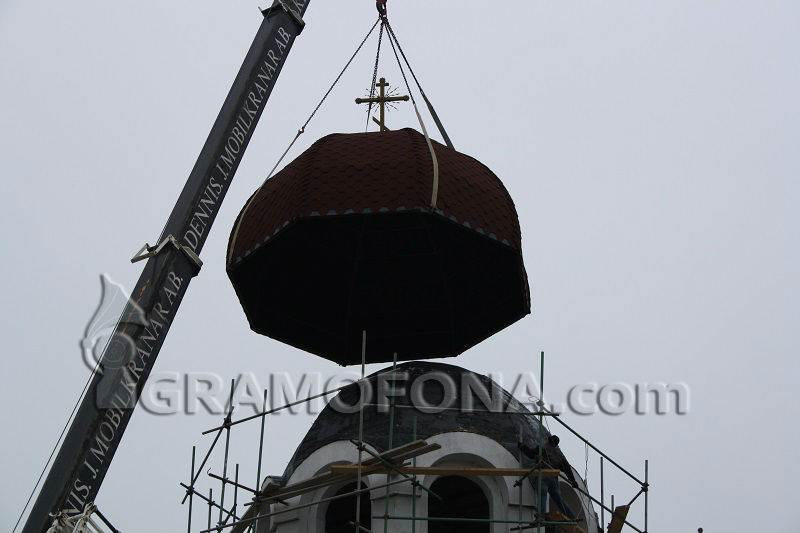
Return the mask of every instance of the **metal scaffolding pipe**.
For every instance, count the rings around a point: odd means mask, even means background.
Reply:
[[[233,510],[231,511],[224,509],[212,499],[210,499],[212,496],[212,489],[209,489],[209,496],[207,497],[199,492],[195,492],[196,495],[203,500],[208,503],[209,507],[209,513],[211,512],[211,508],[217,508],[226,513],[229,518]],[[183,483],[180,483],[180,485],[188,490],[189,487]]]
[[[644,482],[640,480],[616,462],[586,439],[564,422],[558,417],[554,417],[554,419],[595,451],[606,459],[640,485],[644,485]]]
[[[614,516],[614,511],[603,505],[602,503],[592,496],[578,487],[574,487],[574,489],[583,494],[606,510],[610,512],[612,517]],[[623,520],[625,524],[632,528],[638,533],[645,533],[632,524],[626,520]],[[611,506],[614,507],[614,496],[612,493],[611,500]]]
[[[373,533],[372,531],[357,523],[352,521],[348,521],[350,525],[355,527],[356,528],[356,532],[361,531],[367,533]]]
[[[537,476],[537,492],[534,497],[539,499],[535,500],[536,508],[540,514],[544,513],[547,498],[543,495],[542,488],[542,480],[541,469],[540,467]],[[541,413],[545,410],[543,398],[544,376],[544,351],[542,351],[540,357],[540,397],[537,403],[538,412]],[[539,425],[537,431],[539,444],[538,449],[538,461],[543,463],[543,446],[542,415],[540,413],[538,421]],[[540,533],[541,525],[537,520],[537,533]]]
[[[222,433],[223,426],[218,430],[216,435],[203,460],[195,472],[195,476],[191,479],[190,485],[193,487],[199,476],[203,468],[220,437]],[[188,492],[182,500],[182,505],[188,496]]]
[[[363,442],[364,406],[363,390],[360,389],[359,400],[359,417],[358,438],[359,442]],[[360,489],[362,485],[362,464],[363,446],[359,446],[357,458],[357,479],[356,488]],[[366,331],[362,330],[362,348],[361,371],[361,380],[363,381],[365,374],[366,337]],[[361,499],[359,496],[356,501],[355,524],[355,533],[361,529],[360,521],[361,511]]]
[[[388,486],[407,482],[409,480],[403,479],[399,479],[385,484],[372,487],[368,487],[345,493],[317,500],[296,506],[290,507],[244,519],[216,528],[212,528],[209,526],[207,530],[200,531],[200,533],[210,533],[217,530],[238,525],[252,522],[261,518],[269,517],[287,512],[309,507],[322,503],[375,490]]]
[[[120,531],[116,528],[111,523],[102,513],[97,507],[95,507],[94,512],[106,526],[110,529],[112,533],[120,533]]]
[[[368,449],[363,443],[359,443],[351,440],[354,445],[363,447],[364,451],[371,455],[376,459],[383,463],[386,467],[397,474],[402,476],[411,481],[414,486],[418,486],[424,490],[429,494],[432,495],[441,501],[442,497],[423,485],[416,481],[415,477],[413,477],[405,473],[400,470],[401,465],[391,463],[384,458]]]
[[[604,459],[601,455],[600,460],[600,471],[601,493],[601,527],[605,529],[605,519],[604,515],[605,513],[604,498],[604,465],[603,463]]]
[[[187,533],[191,533],[192,512],[193,508],[193,497],[194,493],[193,482],[192,486],[187,490],[189,497],[188,516]],[[195,467],[195,463],[196,447],[193,445],[192,450],[191,466],[190,475],[190,479],[194,479]]]
[[[638,497],[644,492],[646,492],[642,489],[640,489],[637,493],[630,501],[627,505],[629,507],[633,504]]]
[[[228,412],[225,419],[226,426],[225,430],[226,434],[225,450],[224,454],[223,471],[221,491],[220,511],[218,520],[218,524],[222,522],[222,514],[224,506],[226,484],[227,478],[227,468],[229,455],[230,433],[230,427],[229,423],[233,412],[233,396],[235,384],[235,380],[232,379],[231,382]]]
[[[648,531],[648,505],[649,483],[648,467],[649,461],[645,458],[645,485],[643,489],[645,493],[644,516],[644,529],[645,533]]]
[[[395,403],[394,399],[396,380],[397,352],[393,353],[392,379],[392,383],[390,405],[389,425],[388,444],[388,449],[392,449],[393,444],[394,414]],[[385,507],[385,514],[388,515],[390,494],[389,492],[389,488],[387,485],[384,499]],[[384,519],[384,524],[383,533],[388,533],[388,520]],[[387,471],[386,478],[387,484],[391,479],[391,472]],[[359,449],[364,449],[363,440],[359,439]],[[413,479],[413,483],[417,483],[415,476]]]
[[[416,517],[406,516],[384,515],[377,515],[372,517],[376,519],[405,520],[428,521],[449,521],[462,522],[485,523],[525,524],[532,525],[536,524],[543,525],[577,525],[576,521],[523,520],[523,521],[503,519],[491,519],[456,517]]]
[[[348,387],[352,386],[355,383],[351,383],[337,388],[322,392],[318,394],[308,396],[304,399],[298,400],[273,409],[261,412],[241,419],[206,430],[202,432],[202,435],[210,434],[215,431],[220,431],[226,427],[230,427],[283,410],[315,399],[337,393]],[[391,370],[373,375],[377,378],[385,374],[391,373]]]
[[[252,488],[242,484],[237,481],[232,481],[227,478],[226,483],[250,492],[254,494],[258,494],[258,491]],[[221,481],[222,477],[218,475],[208,471],[208,476]]]

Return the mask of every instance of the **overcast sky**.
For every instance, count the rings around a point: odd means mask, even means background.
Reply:
[[[686,383],[691,391],[689,414],[565,415],[565,420],[637,474],[651,460],[650,531],[796,531],[797,419],[799,262],[800,3],[792,0],[546,1],[389,0],[392,23],[457,149],[483,161],[504,181],[519,209],[526,266],[532,290],[533,314],[450,362],[507,379],[538,369],[538,351],[547,351],[546,396],[551,402],[563,402],[572,386],[585,383]],[[100,272],[131,288],[142,268],[127,261],[146,240],[153,243],[171,210],[261,20],[257,2],[184,0],[134,2],[2,0],[0,4],[0,167],[5,171],[0,213],[3,353],[0,528],[10,530],[88,375],[77,345],[100,297]],[[226,380],[251,371],[267,384],[270,373],[339,372],[337,365],[252,333],[224,272],[225,246],[236,214],[276,161],[375,18],[372,0],[311,0],[305,28],[290,55],[202,254],[206,266],[191,285],[154,369],[156,373],[214,372]],[[200,434],[220,420],[208,414],[155,416],[140,410],[134,415],[98,498],[98,506],[124,531],[178,531],[186,526],[179,482],[187,479],[191,446],[209,444]],[[368,92],[376,41],[372,40],[289,155],[293,157],[327,133],[364,131],[365,114],[352,100]],[[269,419],[265,473],[280,474],[314,417],[284,415]],[[233,434],[232,451],[250,485],[255,483],[256,426]],[[418,126],[409,105],[403,104],[387,118],[390,127]],[[565,436],[563,448],[582,471],[584,447]],[[629,499],[636,491],[620,477],[611,477],[609,491]],[[402,79],[385,53],[380,72],[398,87]],[[597,487],[597,455],[589,456],[589,485]]]

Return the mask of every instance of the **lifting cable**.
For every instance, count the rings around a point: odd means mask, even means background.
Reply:
[[[230,264],[233,252],[242,220],[255,198],[266,183],[270,179],[300,136],[304,133],[306,128],[378,25],[380,24],[379,36],[372,82],[370,93],[370,99],[374,96],[383,34],[385,29],[409,94],[416,114],[430,152],[433,164],[433,188],[431,198],[431,208],[436,209],[437,205],[439,182],[439,172],[438,161],[431,140],[418,109],[400,58],[402,57],[436,125],[446,144],[451,149],[455,149],[430,101],[427,97],[391,26],[384,11],[372,26],[345,65],[297,133],[268,174],[266,178],[249,199],[237,220],[229,245],[226,263]],[[367,127],[371,113],[372,103],[370,103],[367,114]]]
[[[431,155],[433,167],[433,185],[430,206],[433,210],[437,208],[437,203],[439,183],[439,171],[438,160],[430,139],[421,116],[418,109],[404,70],[395,46],[395,42],[388,21],[384,16],[385,23],[389,29],[389,40],[408,91],[417,117],[426,141],[429,150]],[[399,49],[399,42],[397,45]]]
[[[248,201],[238,218],[230,242],[227,256],[227,263],[230,264],[237,237],[241,222],[253,201],[266,183],[272,176],[287,154],[300,136],[304,133],[305,129],[318,111],[350,65],[362,48],[370,36],[381,21],[380,17],[373,25],[343,68],[304,123],[297,132],[295,136],[269,173],[267,177],[253,194]]]
[[[376,56],[373,74],[370,89],[370,93],[369,97],[370,101],[368,106],[366,119],[365,132],[368,130],[373,103],[371,100],[375,97],[376,91],[377,72],[378,72],[380,54],[381,50],[382,38],[384,31],[384,25],[382,22],[379,32]]]
[[[42,469],[34,486],[31,491],[25,504],[13,528],[12,533],[16,531],[33,497],[57,450],[59,445],[62,441],[77,410],[86,393],[91,382],[98,370],[102,357],[97,360],[97,361],[74,405],[62,429],[60,434],[51,451],[49,456]],[[117,321],[115,328],[119,325],[120,317]],[[106,352],[104,348],[103,354]]]
[[[447,146],[451,149],[455,150],[455,149],[440,120],[433,106],[427,97],[406,56],[387,18],[385,21],[390,39],[394,41],[409,70],[418,88],[420,93],[423,98],[434,121]]]

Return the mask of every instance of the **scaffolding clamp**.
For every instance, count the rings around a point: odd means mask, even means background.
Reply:
[[[203,262],[195,252],[188,247],[178,242],[173,235],[170,234],[157,245],[151,246],[147,242],[142,246],[131,259],[131,263],[134,263],[157,256],[167,245],[171,245],[184,254],[187,258],[196,268],[195,274],[199,272],[203,264]]]
[[[119,530],[115,528],[99,510],[93,502],[86,504],[84,510],[79,514],[72,516],[63,511],[49,515],[53,521],[46,533],[106,533],[109,531],[112,533],[119,533]],[[93,519],[93,515],[100,519],[99,523]]]

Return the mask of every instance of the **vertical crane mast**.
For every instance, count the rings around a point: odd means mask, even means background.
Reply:
[[[310,0],[276,0],[271,8],[264,11],[264,19],[248,52],[156,246],[143,248],[134,260],[148,260],[100,362],[101,371],[94,375],[24,526],[24,532],[39,533],[48,530],[52,514],[78,515],[95,498],[190,281],[199,271],[202,264],[199,254],[295,38],[303,28],[302,17]]]

